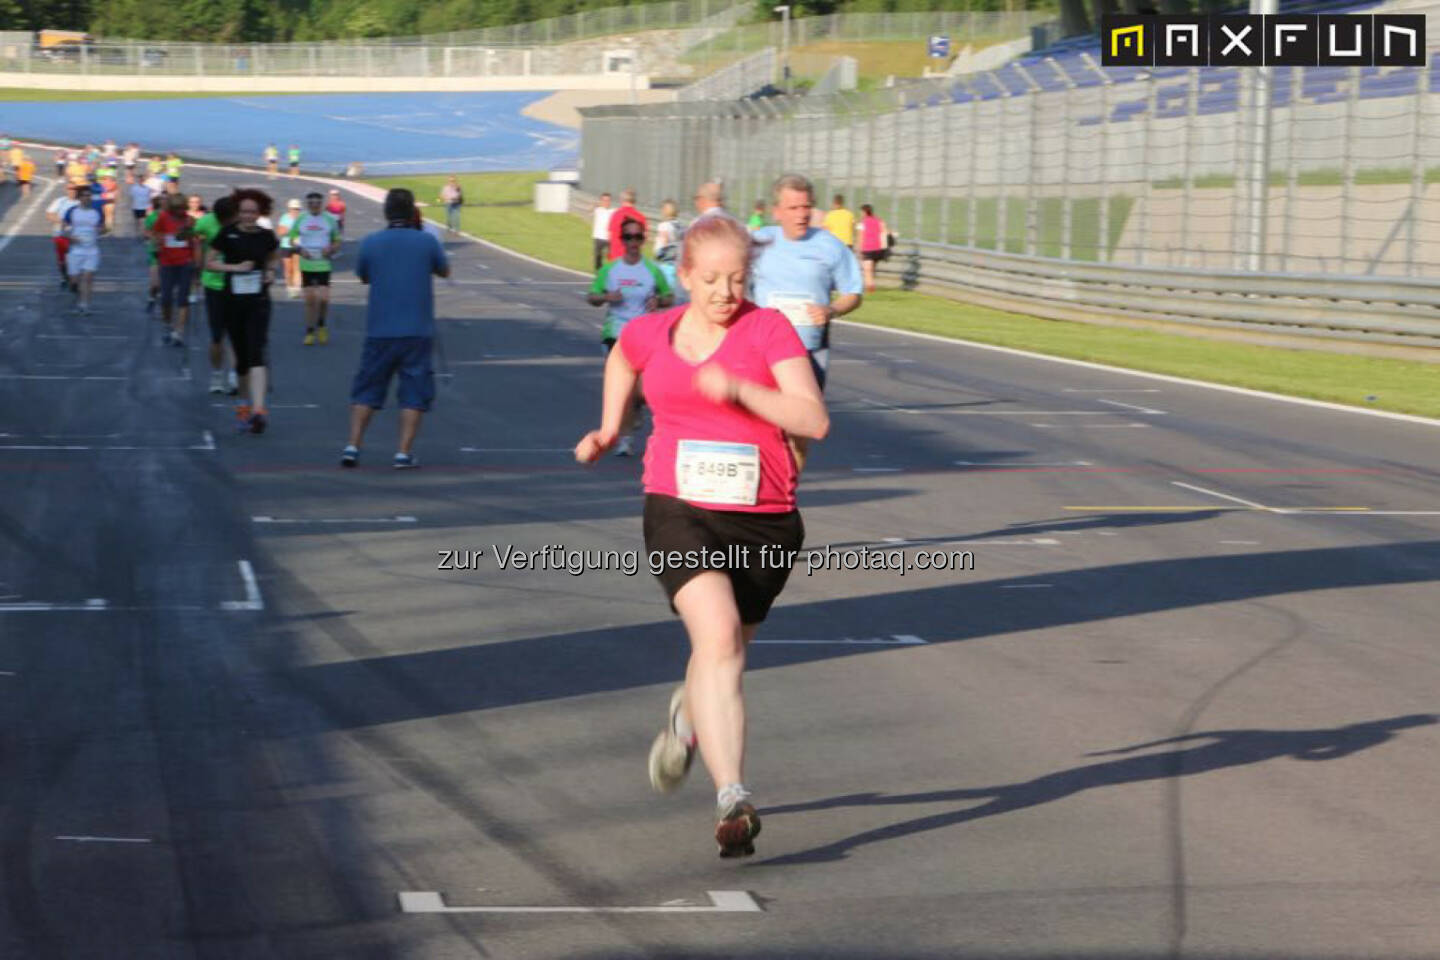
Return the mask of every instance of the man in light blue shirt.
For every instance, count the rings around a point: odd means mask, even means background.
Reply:
[[[758,306],[778,308],[790,319],[810,354],[817,380],[823,390],[828,365],[829,321],[854,311],[862,302],[863,280],[859,265],[852,251],[826,230],[809,226],[815,201],[812,184],[803,176],[788,174],[776,181],[772,190],[774,225],[762,227],[752,233],[763,245],[752,270],[752,299]]]
[[[356,467],[365,431],[375,411],[382,409],[391,378],[398,374],[397,398],[401,411],[399,450],[391,462],[397,470],[419,466],[411,451],[423,415],[432,405],[435,393],[432,360],[435,316],[432,276],[449,277],[450,267],[440,242],[422,228],[412,192],[399,188],[388,191],[383,208],[389,227],[366,237],[361,244],[355,269],[358,277],[369,286],[364,351],[351,390],[351,426],[349,442],[342,452],[341,466]]]

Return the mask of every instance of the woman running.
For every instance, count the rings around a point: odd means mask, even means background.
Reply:
[[[876,264],[888,257],[888,227],[883,220],[875,216],[873,208],[870,204],[862,204],[861,209],[863,214],[857,232],[857,237],[860,249],[862,270],[866,292],[874,292]]]
[[[728,217],[697,220],[684,237],[678,276],[691,294],[692,303],[630,321],[606,363],[602,425],[582,438],[574,451],[578,461],[591,464],[616,442],[628,397],[642,373],[644,394],[653,409],[655,430],[646,454],[644,532],[648,556],[672,559],[657,576],[690,637],[691,653],[684,684],[672,694],[668,719],[649,756],[649,774],[653,788],[667,793],[683,781],[698,746],[717,789],[716,839],[722,858],[750,855],[761,822],[743,780],[746,719],[741,684],[747,646],[786,582],[805,533],[795,499],[798,472],[785,435],[822,439],[830,422],[804,347],[784,315],[744,300],[754,242],[742,226]],[[712,560],[719,550],[736,565],[691,569],[700,551]]]
[[[226,329],[235,357],[235,368],[242,396],[248,393],[249,403],[241,401],[236,408],[236,431],[263,434],[268,422],[266,400],[267,378],[266,359],[271,306],[269,290],[274,274],[279,241],[274,232],[258,225],[257,220],[271,213],[272,199],[257,189],[238,189],[232,193],[236,212],[236,221],[221,230],[211,243],[206,262],[206,269],[225,275],[225,288],[222,306]]]

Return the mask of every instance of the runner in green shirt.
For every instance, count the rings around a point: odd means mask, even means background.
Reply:
[[[158,218],[164,196],[157,194],[151,198],[150,211],[142,222],[143,231],[142,235],[146,246],[149,283],[149,295],[145,311],[152,312],[157,304],[159,291],[159,264],[153,234],[153,228]]]
[[[306,330],[304,345],[324,344],[328,342],[327,316],[330,297],[331,258],[340,250],[339,224],[322,206],[324,198],[317,190],[306,194],[306,209],[296,219],[290,233],[294,254],[298,259],[305,302]]]
[[[291,144],[288,149],[287,154],[290,176],[295,177],[299,175],[301,156],[301,152],[297,145]]]
[[[225,353],[224,345],[226,336],[224,310],[225,274],[207,268],[202,271],[201,284],[205,293],[205,305],[210,334],[209,358],[211,370],[210,393],[217,394],[226,392]],[[193,233],[200,238],[206,262],[211,243],[220,232],[235,219],[235,205],[231,196],[227,195],[216,199],[212,210],[199,218],[193,226]],[[234,377],[232,359],[230,378]]]

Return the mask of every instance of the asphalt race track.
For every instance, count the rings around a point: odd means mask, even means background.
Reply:
[[[1045,958],[1049,959],[1440,957],[1438,576],[1440,567],[1440,435],[1435,425],[1336,411],[845,325],[835,333],[831,438],[817,446],[800,492],[809,546],[840,558],[952,556],[963,570],[809,569],[803,557],[749,660],[750,781],[766,819],[755,858],[719,861],[711,838],[713,791],[701,771],[674,797],[649,792],[644,757],[685,661],[684,636],[648,572],[500,569],[495,548],[640,551],[639,458],[577,467],[569,449],[599,419],[600,313],[583,303],[584,280],[470,243],[451,244],[455,284],[439,283],[441,389],[417,446],[421,470],[393,471],[394,409],[377,416],[359,470],[341,471],[349,386],[363,338],[364,289],[353,276],[353,241],[339,260],[330,345],[301,347],[301,302],[275,301],[272,424],[263,437],[233,434],[227,398],[208,395],[203,316],[183,350],[160,346],[160,324],[145,313],[142,247],[128,234],[103,240],[95,315],[79,318],[59,288],[42,208],[54,194],[48,180],[25,202],[0,189],[0,957],[158,960],[284,958]],[[184,186],[213,199],[237,175],[190,166]],[[381,225],[375,204],[352,196],[349,240]],[[437,570],[445,550],[482,551],[470,570]]]

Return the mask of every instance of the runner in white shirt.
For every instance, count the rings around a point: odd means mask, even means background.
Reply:
[[[594,254],[594,270],[598,272],[607,260],[610,242],[610,220],[615,212],[611,205],[611,194],[607,192],[601,194],[592,215],[592,243]]]
[[[60,289],[65,290],[70,288],[70,281],[66,261],[70,243],[69,238],[65,236],[62,221],[69,209],[77,205],[75,197],[76,187],[72,184],[66,184],[65,193],[50,204],[46,214],[47,220],[52,224],[53,238],[60,277]]]
[[[95,273],[98,269],[100,258],[98,241],[103,222],[103,215],[92,206],[91,190],[87,185],[77,188],[75,206],[66,211],[62,220],[63,231],[70,241],[70,247],[67,254],[67,267],[69,275],[75,282],[78,312],[83,315],[89,315]]]
[[[147,239],[147,235],[142,223],[150,210],[151,200],[154,195],[147,183],[134,183],[127,188],[136,236],[143,241]]]

